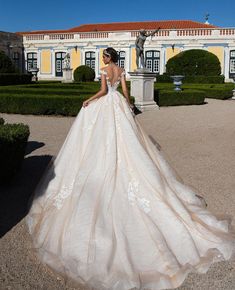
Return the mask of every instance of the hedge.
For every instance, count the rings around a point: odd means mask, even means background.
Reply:
[[[23,84],[27,84],[31,83],[32,76],[31,74],[27,74],[11,73],[0,73],[0,85],[8,85]]]
[[[212,53],[205,50],[199,49],[192,49],[181,52],[173,57],[169,59],[166,65],[166,73],[169,75],[177,75],[181,74],[187,76],[203,75],[206,76],[217,76],[221,74],[221,69],[220,62],[217,56]]]
[[[25,114],[44,115],[57,115],[72,116],[76,116],[79,111],[82,107],[83,101],[89,97],[88,95],[82,96],[83,95],[77,96],[66,97],[58,96],[39,96],[35,97],[34,95],[14,96],[9,95],[5,95],[0,97],[0,112],[5,113]]]
[[[205,76],[197,75],[195,76],[185,76],[183,80],[181,81],[184,83],[197,83],[202,84],[200,83],[209,84],[220,84],[224,83],[224,77],[223,75],[215,76]],[[173,79],[168,75],[166,74],[162,74],[164,75],[158,75],[156,79],[157,79],[157,82],[162,83],[173,83]]]
[[[84,65],[82,65],[78,67],[74,70],[74,78],[75,82],[81,82],[94,81],[95,77],[95,72],[91,67]]]
[[[160,107],[162,106],[166,106],[187,105],[195,105],[204,104],[205,94],[203,91],[197,90],[186,90],[182,91],[166,90],[155,90],[154,93],[154,98],[157,103]]]
[[[24,158],[26,145],[27,145],[28,138],[30,133],[28,125],[26,125],[19,123],[21,124],[8,124],[0,125],[0,165],[1,163],[0,170],[0,183],[3,184],[9,181],[16,173],[19,169]]]

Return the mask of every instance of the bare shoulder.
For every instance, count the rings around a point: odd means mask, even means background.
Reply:
[[[103,73],[107,73],[107,67],[102,67],[101,69],[100,67],[100,72]]]

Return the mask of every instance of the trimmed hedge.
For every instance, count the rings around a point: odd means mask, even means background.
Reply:
[[[30,84],[31,82],[32,76],[31,74],[27,74],[11,73],[0,73],[0,85],[7,85],[24,84]]]
[[[0,167],[0,183],[3,184],[7,182],[16,174],[20,167],[24,158],[25,150],[30,133],[28,125],[26,125],[19,123],[21,124],[10,124],[0,125],[0,162],[1,166]]]
[[[182,85],[183,89],[187,89],[187,88],[204,91],[205,95],[205,98],[211,98],[224,100],[232,97],[233,93],[232,91],[234,87],[234,84],[232,83],[227,83],[222,85],[220,84],[212,84],[208,85],[204,84],[186,85],[188,84]]]
[[[6,121],[2,118],[0,118],[0,125],[3,125],[5,122]]]
[[[181,81],[184,83],[196,83],[203,84],[201,83],[208,84],[220,84],[224,83],[224,77],[223,75],[215,76],[205,76],[198,75],[194,76],[187,76]],[[162,83],[173,83],[173,79],[168,75],[166,74],[162,74],[164,75],[158,75],[157,78],[157,82]]]
[[[29,95],[21,96],[17,96],[5,95],[0,97],[0,111],[6,113],[24,114],[45,115],[57,115],[72,116],[76,116],[82,106],[84,100],[86,100],[89,96],[87,95],[83,96],[81,95],[76,97],[72,96],[71,97],[53,96],[37,96],[37,97]]]
[[[169,59],[166,65],[166,73],[169,75],[176,75],[193,76],[197,75],[210,76],[217,76],[221,74],[221,69],[220,62],[217,56],[212,53],[205,50],[199,49],[190,49],[192,50],[187,50],[180,53]]]
[[[203,91],[195,90],[173,91],[175,90],[155,90],[154,93],[154,98],[157,103],[160,107],[163,106],[167,106],[186,105],[197,105],[204,104],[205,94]]]
[[[91,67],[84,65],[82,65],[78,67],[74,70],[74,81],[77,82],[81,82],[94,81],[95,77],[95,72]]]

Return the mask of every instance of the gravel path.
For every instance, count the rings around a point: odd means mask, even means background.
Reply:
[[[205,197],[209,208],[216,213],[235,216],[235,101],[231,100],[223,101],[209,99],[207,104],[199,106],[166,107],[156,111],[149,111],[137,116],[145,129],[152,138],[159,143],[167,159],[182,178],[185,183],[195,188],[199,193]],[[30,249],[31,243],[24,220],[27,208],[27,202],[42,173],[52,156],[57,154],[74,120],[74,117],[55,117],[23,115],[1,114],[9,123],[15,122],[29,124],[31,133],[27,149],[27,154],[20,173],[15,179],[11,186],[0,187],[0,224],[1,228],[0,251],[0,289],[22,290],[26,289],[65,290],[85,290],[85,288],[73,285],[70,281],[66,281],[51,271],[37,260]],[[212,266],[206,275],[190,274],[179,290],[235,290],[235,263],[221,262]]]

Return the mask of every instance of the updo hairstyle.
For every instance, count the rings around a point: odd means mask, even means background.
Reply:
[[[118,61],[118,55],[117,51],[113,48],[111,47],[106,48],[103,52],[103,54],[111,58],[112,62],[117,63]]]

